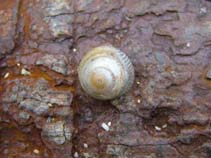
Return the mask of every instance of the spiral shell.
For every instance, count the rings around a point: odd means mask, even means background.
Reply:
[[[106,100],[113,99],[122,95],[128,91],[131,87],[133,83],[134,79],[134,70],[133,66],[128,57],[124,53],[117,49],[111,46],[100,46],[93,49],[86,54],[81,61],[78,70],[79,79],[82,87],[89,95],[97,99],[104,100]]]

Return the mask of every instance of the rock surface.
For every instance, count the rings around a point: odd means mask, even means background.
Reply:
[[[1,15],[0,24],[0,59],[7,55],[8,54],[13,52],[10,52],[14,49],[15,45],[15,41],[17,32],[16,33],[17,28],[18,18],[18,10],[20,3],[20,1],[18,0],[14,0],[10,2],[6,1],[1,2],[0,11],[0,17]]]
[[[49,158],[163,158],[206,158],[211,157],[211,131],[210,127],[211,99],[211,2],[207,0],[160,0],[49,0],[6,0],[1,2],[0,9],[0,113],[0,151],[2,158],[14,157]],[[86,52],[95,47],[105,44],[110,44],[126,53],[133,63],[135,70],[135,81],[131,90],[125,95],[110,101],[99,101],[88,96],[80,87],[77,74],[77,68],[81,59]]]

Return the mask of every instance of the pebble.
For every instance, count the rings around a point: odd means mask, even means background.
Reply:
[[[167,128],[167,124],[165,124],[161,126],[163,127],[161,128]]]
[[[32,151],[36,154],[39,154],[41,152],[37,149],[35,149]]]
[[[109,127],[106,123],[102,123],[101,126],[105,131],[109,131]]]
[[[49,108],[50,107],[52,107],[54,106],[50,103],[48,103]]]
[[[190,47],[190,43],[189,42],[185,45],[189,48]]]
[[[10,73],[8,71],[4,76],[5,79],[9,77]]]
[[[157,131],[161,131],[161,128],[157,126],[155,126],[155,130]]]
[[[78,152],[75,152],[74,154],[74,158],[78,158],[79,156]]]
[[[21,74],[24,75],[32,75],[30,74],[32,73],[27,70],[23,68],[21,70]]]
[[[108,122],[108,126],[110,127],[111,126],[111,122]]]
[[[140,104],[141,103],[141,99],[137,99],[137,103]]]
[[[83,144],[84,148],[88,148],[88,144],[85,143]]]
[[[76,52],[78,50],[75,48],[73,48],[73,52]]]

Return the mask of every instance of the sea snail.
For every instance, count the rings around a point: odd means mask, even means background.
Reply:
[[[84,91],[94,98],[102,100],[108,100],[116,98],[126,93],[131,87],[133,83],[134,79],[134,69],[132,64],[128,57],[120,50],[109,45],[103,45],[105,46],[100,46],[93,49],[88,52],[82,59],[78,68],[78,72],[80,83]]]

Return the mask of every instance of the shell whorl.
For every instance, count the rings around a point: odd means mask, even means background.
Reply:
[[[79,78],[82,88],[91,96],[97,99],[105,100],[112,99],[113,99],[122,95],[128,91],[131,87],[133,83],[134,79],[134,70],[133,66],[128,57],[124,53],[117,49],[111,46],[100,46],[93,49],[86,54],[82,59],[79,66],[78,71]]]

